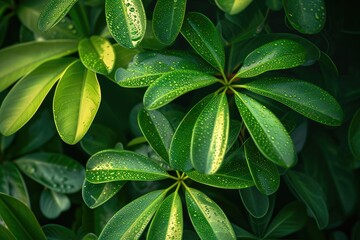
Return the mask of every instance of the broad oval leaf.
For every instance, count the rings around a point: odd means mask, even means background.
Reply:
[[[194,12],[186,14],[183,25],[181,29],[181,33],[199,55],[209,63],[215,68],[221,72],[225,71],[224,70],[225,62],[225,55],[221,37],[219,33],[213,23],[204,15],[200,13]]]
[[[40,225],[32,211],[23,203],[15,198],[14,198],[0,192],[0,215],[2,219],[6,224],[9,231],[13,234],[16,239],[43,240],[47,240],[41,228]]]
[[[147,239],[151,240],[152,239],[158,240],[159,239],[168,239],[181,240],[183,232],[183,215],[182,204],[181,199],[177,191],[170,195],[164,200],[159,208],[156,213],[150,225],[147,235]]]
[[[153,215],[157,210],[161,204],[166,195],[166,191],[162,190],[157,190],[146,194],[136,199],[125,206],[114,215],[108,222],[105,226],[100,235],[98,240],[107,240],[130,239],[138,239],[151,219]]]
[[[92,209],[97,207],[103,204],[109,200],[111,198],[125,185],[126,181],[120,181],[110,182],[98,184],[93,184],[86,180],[85,179],[82,189],[82,196],[85,203],[88,207]]]
[[[149,158],[144,156],[137,153],[132,152],[123,150],[104,150],[93,155],[88,161],[86,167],[86,178],[89,182],[94,183],[103,183],[107,182],[123,180],[146,181],[151,181],[163,179],[167,178],[168,176],[167,172],[162,169],[159,165],[154,162]]]
[[[288,187],[292,190],[296,197],[306,205],[308,210],[315,219],[319,228],[319,229],[323,229],[328,225],[329,221],[329,213],[328,208],[326,202],[326,197],[320,185],[314,179],[307,175],[300,172],[294,171],[288,171],[285,177],[286,182]]]
[[[191,163],[198,172],[206,174],[213,174],[220,168],[225,156],[229,133],[229,122],[230,124],[229,108],[226,93],[224,92],[215,96],[214,96],[204,108],[196,120],[193,130],[190,152],[191,152]]]
[[[178,0],[174,1],[162,0],[158,0],[156,3],[153,14],[153,22],[152,20],[154,34],[160,42],[164,44],[169,45],[174,42],[179,33],[184,19],[186,7],[186,0]]]
[[[240,189],[239,192],[242,202],[248,213],[250,213],[253,217],[257,218],[261,218],[265,216],[269,209],[269,197],[261,193],[258,189],[254,187],[251,187],[249,188]]]
[[[56,0],[49,0],[42,11],[39,17],[38,26],[38,27],[41,31],[45,31],[48,30],[57,24],[69,11],[72,7],[78,0],[64,0],[60,1]]]
[[[47,240],[59,240],[72,239],[76,239],[76,237],[75,233],[68,228],[61,225],[53,224],[47,224],[43,226],[42,227],[42,228],[47,238]]]
[[[173,135],[173,130],[171,124],[163,114],[157,110],[149,111],[142,109],[138,115],[138,123],[141,130],[144,136],[153,149],[166,161],[169,162],[169,150]]]
[[[293,27],[298,31],[305,34],[314,34],[320,32],[325,25],[326,17],[325,3],[324,0],[283,0],[283,4],[286,16],[292,27]]]
[[[258,149],[251,138],[245,142],[245,153],[247,164],[256,187],[262,193],[266,195],[270,195],[276,192],[279,187],[280,183],[280,175],[276,165],[264,157]]]
[[[17,44],[11,46],[0,50],[0,69],[2,69],[0,73],[0,92],[7,88],[11,85],[17,80],[21,77],[27,74],[36,68],[43,63],[52,59],[59,58],[70,54],[76,52],[78,42],[75,40],[48,40],[50,41],[34,42],[29,42],[25,43]]]
[[[79,54],[81,60],[85,67],[92,71],[106,75],[111,73],[113,69],[115,62],[115,53],[114,49],[111,44],[108,40],[99,36],[91,36],[90,38],[86,38],[80,41],[78,46]]]
[[[306,49],[299,43],[291,40],[285,39],[279,39],[263,45],[253,51],[245,58],[242,66],[236,74],[234,78],[238,77],[243,78],[247,78],[259,75],[265,72],[274,70],[291,68],[302,65],[306,60]]]
[[[230,223],[225,214],[219,206],[212,200],[202,192],[192,188],[187,187],[185,193],[186,203],[188,212],[192,223],[196,231],[201,239],[226,239],[228,240],[233,239],[235,240],[236,238],[234,231]]]
[[[355,158],[360,159],[360,109],[358,109],[356,113],[354,115],[351,121],[351,123],[348,132],[348,140],[350,149]]]
[[[273,78],[260,79],[243,85],[244,88],[256,93],[270,98],[280,102],[301,114],[313,120],[327,125],[334,126],[342,125],[341,124],[344,118],[344,114],[340,105],[330,94],[317,86],[307,82],[289,78],[277,77],[271,77]]]
[[[151,110],[159,108],[165,105],[180,96],[184,94],[193,90],[208,86],[215,83],[219,81],[216,77],[202,72],[189,70],[180,70],[167,73],[162,76],[150,85],[144,95],[144,105],[146,109]]]
[[[67,210],[70,208],[71,204],[70,200],[67,195],[60,193],[58,193],[49,189],[44,189],[41,194],[40,197],[40,207],[42,214],[46,217],[50,219],[54,219],[58,217],[62,212]]]
[[[22,157],[16,160],[15,162],[22,172],[26,174],[29,177],[46,187],[57,192],[64,193],[74,193],[80,190],[85,177],[85,173],[84,168],[81,164],[74,160],[66,156],[61,154],[51,153],[34,153]]]
[[[68,68],[60,80],[56,88],[53,101],[54,121],[59,134],[63,141],[69,144],[75,144],[82,139],[90,127],[99,107],[101,99],[101,93],[99,84],[95,73],[85,68],[80,61],[77,61]]]
[[[62,75],[66,69],[75,59],[65,59],[58,59],[49,61],[41,65],[23,78],[12,88],[3,101],[0,110],[0,132],[5,135],[10,135],[16,132],[28,122],[34,115],[53,86]]]
[[[244,94],[235,91],[235,101],[241,116],[254,142],[260,151],[266,158],[283,167],[288,168],[294,164],[296,159],[295,150],[293,143],[287,131],[280,121],[272,112],[252,98]]]
[[[246,8],[247,8],[250,3],[252,3],[253,0],[215,0],[216,5],[223,11],[228,14],[233,15],[240,13],[242,11]]]
[[[210,94],[201,100],[188,112],[179,125],[175,132],[170,146],[170,150],[169,155],[170,159],[169,161],[172,168],[182,171],[187,172],[193,168],[191,161],[190,151],[193,128],[198,117],[202,111],[209,102],[214,96],[214,94]]]
[[[134,48],[139,45],[145,34],[146,26],[146,17],[144,8],[143,4],[141,0],[105,0],[105,10],[107,25],[111,34],[118,43],[123,46],[127,48]]]

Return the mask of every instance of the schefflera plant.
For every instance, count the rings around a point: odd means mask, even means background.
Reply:
[[[220,84],[219,88],[197,103],[184,118],[176,130],[169,148],[169,165],[176,170],[186,172],[194,169],[201,174],[215,174],[220,168],[224,160],[230,132],[232,131],[230,121],[229,98],[234,97],[237,108],[244,126],[251,137],[245,144],[245,152],[250,171],[259,190],[267,195],[276,191],[276,186],[272,189],[264,189],[259,182],[261,178],[257,177],[255,161],[260,161],[262,165],[271,170],[273,176],[279,176],[276,165],[286,169],[294,166],[296,159],[296,154],[292,140],[282,123],[274,113],[256,99],[256,94],[272,99],[281,103],[312,120],[331,126],[339,126],[343,120],[343,112],[337,101],[328,93],[314,84],[290,77],[268,75],[263,73],[275,70],[288,69],[307,64],[313,60],[314,54],[314,46],[310,46],[302,39],[284,35],[263,44],[256,48],[246,56],[240,68],[231,74],[225,75],[225,53],[221,36],[211,21],[201,13],[191,12],[186,15],[181,30],[182,35],[197,53],[205,62],[187,56],[180,52],[144,52],[137,55],[129,65],[127,69],[120,68],[116,72],[115,78],[120,86],[129,88],[148,87],[144,95],[143,102],[146,110],[155,110],[167,104],[185,93],[214,84]],[[268,181],[275,181],[271,176]]]

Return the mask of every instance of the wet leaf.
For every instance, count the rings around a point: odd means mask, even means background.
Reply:
[[[354,115],[351,121],[351,123],[348,132],[348,140],[350,149],[355,158],[360,159],[360,108]]]
[[[240,189],[239,192],[242,202],[248,213],[250,213],[253,217],[257,218],[261,218],[265,216],[269,209],[269,199],[266,195],[261,193],[256,187],[250,187],[248,188]]]
[[[40,197],[40,207],[42,214],[46,217],[50,219],[54,219],[58,217],[61,213],[69,209],[71,205],[70,199],[64,194],[58,193],[49,189],[44,189],[41,194]]]
[[[223,11],[231,15],[234,15],[239,13],[246,9],[248,5],[252,3],[252,0],[215,0],[216,5]]]
[[[148,181],[158,180],[167,178],[168,174],[159,165],[155,163],[149,158],[144,156],[137,153],[132,152],[123,150],[104,150],[93,155],[88,161],[86,167],[86,178],[89,182],[94,183],[102,183],[121,180]]]

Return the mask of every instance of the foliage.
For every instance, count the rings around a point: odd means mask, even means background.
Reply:
[[[11,239],[318,239],[357,239],[360,229],[357,201],[359,197],[358,174],[360,163],[360,116],[358,54],[359,26],[349,24],[348,13],[337,11],[338,5],[344,8],[346,4],[333,1],[275,0],[211,0],[207,1],[165,0],[40,0],[24,1],[0,0],[0,239]],[[344,19],[341,25],[335,21],[336,17]]]

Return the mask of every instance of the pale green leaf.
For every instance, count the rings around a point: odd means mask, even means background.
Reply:
[[[58,193],[49,189],[45,189],[41,192],[40,197],[40,209],[43,215],[49,219],[54,219],[58,217],[61,213],[69,209],[71,205],[70,199],[69,199],[67,195],[60,193]]]
[[[241,12],[248,7],[248,5],[252,3],[253,0],[215,0],[216,5],[223,11],[231,15],[233,15],[237,14]]]

